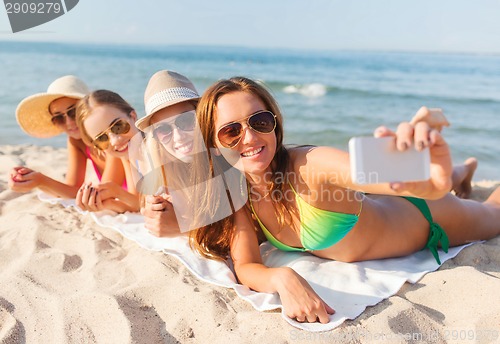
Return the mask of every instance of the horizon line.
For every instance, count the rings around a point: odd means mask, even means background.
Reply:
[[[167,43],[161,44],[134,42],[101,42],[81,41],[77,42],[71,41],[58,41],[18,40],[9,39],[5,41],[0,35],[0,43],[15,43],[69,45],[71,46],[86,45],[105,47],[127,47],[131,48],[135,47],[152,48],[166,48],[183,47],[187,48],[192,47],[215,48],[251,49],[260,50],[277,50],[298,51],[303,52],[308,51],[328,53],[329,52],[350,53],[413,53],[417,54],[472,55],[500,56],[500,51],[496,52],[490,51],[475,51],[453,50],[431,50],[393,49],[339,48],[332,48],[328,49],[322,48],[306,48],[286,47],[272,46],[274,47],[264,46],[225,44],[214,44],[192,43]]]

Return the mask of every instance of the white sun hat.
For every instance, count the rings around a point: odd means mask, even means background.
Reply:
[[[136,121],[135,126],[142,131],[150,125],[149,121],[152,115],[158,111],[169,106],[186,101],[193,100],[198,100],[200,96],[192,82],[187,77],[175,72],[166,70],[162,70],[155,73],[150,79],[146,88],[144,97],[145,109],[145,116]]]

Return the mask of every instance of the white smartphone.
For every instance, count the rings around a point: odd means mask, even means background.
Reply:
[[[384,137],[380,138],[368,137],[352,137],[349,142],[350,164],[352,182],[358,184],[373,184],[391,182],[420,181],[430,179],[430,155],[428,147],[419,152],[413,146],[403,152],[397,150],[395,137]]]

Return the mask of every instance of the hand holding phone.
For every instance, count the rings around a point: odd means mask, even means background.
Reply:
[[[412,146],[405,151],[398,151],[396,147],[396,141],[395,137],[383,137],[379,138],[369,137],[352,137],[349,142],[350,164],[352,182],[358,184],[372,184],[392,182],[421,181],[430,179],[430,155],[428,147],[419,152]]]

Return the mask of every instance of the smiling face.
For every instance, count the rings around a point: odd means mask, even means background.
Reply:
[[[98,105],[92,109],[89,115],[85,118],[84,123],[85,129],[88,135],[94,140],[99,136],[101,137],[100,142],[102,143],[106,141],[106,135],[110,143],[104,151],[114,156],[122,158],[128,158],[128,144],[131,139],[138,131],[134,124],[136,118],[136,114],[133,110],[130,115],[115,107],[110,105]],[[128,126],[129,130],[125,130]]]
[[[238,91],[223,95],[217,102],[216,110],[217,114],[215,124],[215,134],[226,124],[237,121],[241,121],[243,128],[242,136],[238,144],[231,148],[226,148],[215,138],[218,147],[225,159],[237,168],[251,175],[257,175],[268,171],[275,154],[277,142],[275,132],[273,131],[267,134],[257,132],[249,127],[245,119],[249,116],[260,111],[267,110],[263,102],[256,96],[248,92]]]
[[[192,161],[193,143],[196,124],[195,107],[191,102],[183,102],[172,105],[160,110],[153,115],[150,120],[150,124],[154,130],[154,135],[168,153],[178,159],[186,163]]]
[[[49,111],[52,117],[58,119],[53,121],[53,123],[67,133],[67,135],[75,139],[81,139],[81,134],[79,129],[77,126],[74,116],[68,115],[68,110],[74,114],[74,110],[79,99],[70,98],[66,97],[62,97],[55,100],[50,103],[49,107]]]

